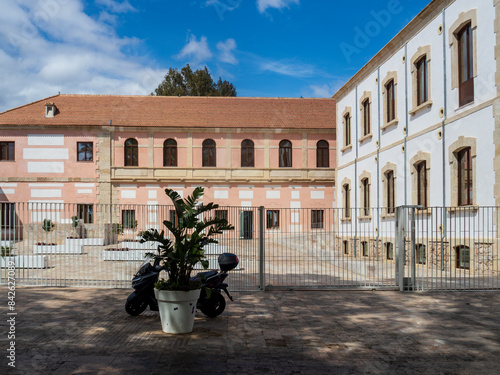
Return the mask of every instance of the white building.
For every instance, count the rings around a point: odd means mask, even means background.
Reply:
[[[466,210],[468,216],[477,218],[481,211],[477,206],[500,206],[500,104],[498,91],[500,55],[497,41],[500,22],[500,3],[492,0],[434,0],[421,12],[334,95],[337,102],[337,114],[338,164],[336,184],[338,206],[344,208],[341,229],[346,239],[357,233],[356,241],[344,242],[344,246],[361,246],[363,255],[373,254],[374,248],[383,243],[388,258],[393,246],[393,234],[386,230],[386,239],[372,240],[383,232],[385,227],[393,227],[395,207],[403,205],[420,205],[424,207],[417,216],[422,223],[432,223],[432,227],[419,238],[424,245],[422,257],[433,257],[434,242],[445,240],[450,249],[476,246],[481,240],[482,234],[472,241],[467,238],[455,241],[446,236],[446,227],[467,225],[456,216]],[[456,253],[450,252],[450,264],[457,264],[453,258]],[[445,211],[433,207],[449,207]],[[364,245],[372,243],[365,252]]]

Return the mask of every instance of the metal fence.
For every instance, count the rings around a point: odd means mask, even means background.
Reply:
[[[219,243],[205,248],[211,270],[217,267],[217,255],[223,252],[236,253],[241,261],[239,267],[231,273],[229,281],[232,290],[258,290],[277,288],[397,288],[401,290],[483,290],[500,288],[498,245],[499,235],[497,227],[498,209],[494,207],[443,208],[435,207],[423,210],[412,207],[399,207],[395,209],[283,209],[258,207],[220,207],[214,214],[228,219],[236,229],[218,236]],[[147,252],[155,251],[155,243],[139,243],[139,232],[151,228],[162,229],[164,220],[174,220],[173,206],[146,205],[98,205],[50,203],[6,203],[0,203],[0,244],[2,251],[0,259],[0,283],[5,284],[8,280],[10,262],[14,262],[16,283],[28,285],[117,287],[130,287],[130,280]]]

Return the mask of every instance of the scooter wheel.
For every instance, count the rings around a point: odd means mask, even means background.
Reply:
[[[203,305],[200,309],[202,313],[211,318],[217,317],[219,315],[225,310],[226,302],[223,296],[218,292],[212,290],[210,298],[206,299],[203,303]]]
[[[146,298],[144,298],[139,295],[135,292],[133,292],[127,299],[125,306],[125,309],[127,313],[133,316],[136,316],[140,314],[145,311],[148,305]]]

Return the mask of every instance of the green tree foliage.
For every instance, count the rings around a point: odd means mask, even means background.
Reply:
[[[219,77],[219,81],[215,82],[206,66],[193,72],[188,64],[179,71],[176,69],[170,68],[164,79],[154,91],[151,95],[162,96],[236,96],[236,89],[233,84],[225,80],[224,81]]]

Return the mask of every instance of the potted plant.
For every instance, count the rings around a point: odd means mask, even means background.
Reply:
[[[165,190],[166,194],[172,201],[175,208],[176,216],[175,222],[165,220],[163,223],[173,237],[165,236],[165,230],[159,232],[155,229],[150,229],[142,233],[142,241],[158,241],[158,255],[152,254],[167,273],[168,278],[159,280],[155,285],[155,294],[158,301],[163,331],[167,333],[187,333],[193,330],[196,303],[200,294],[201,282],[190,281],[192,269],[199,261],[206,270],[208,262],[205,258],[203,246],[209,243],[219,243],[213,236],[235,228],[223,218],[213,217],[201,219],[202,214],[218,208],[218,204],[210,203],[206,205],[198,202],[205,190],[201,187],[197,187],[189,197],[182,199],[178,193],[170,189]]]

